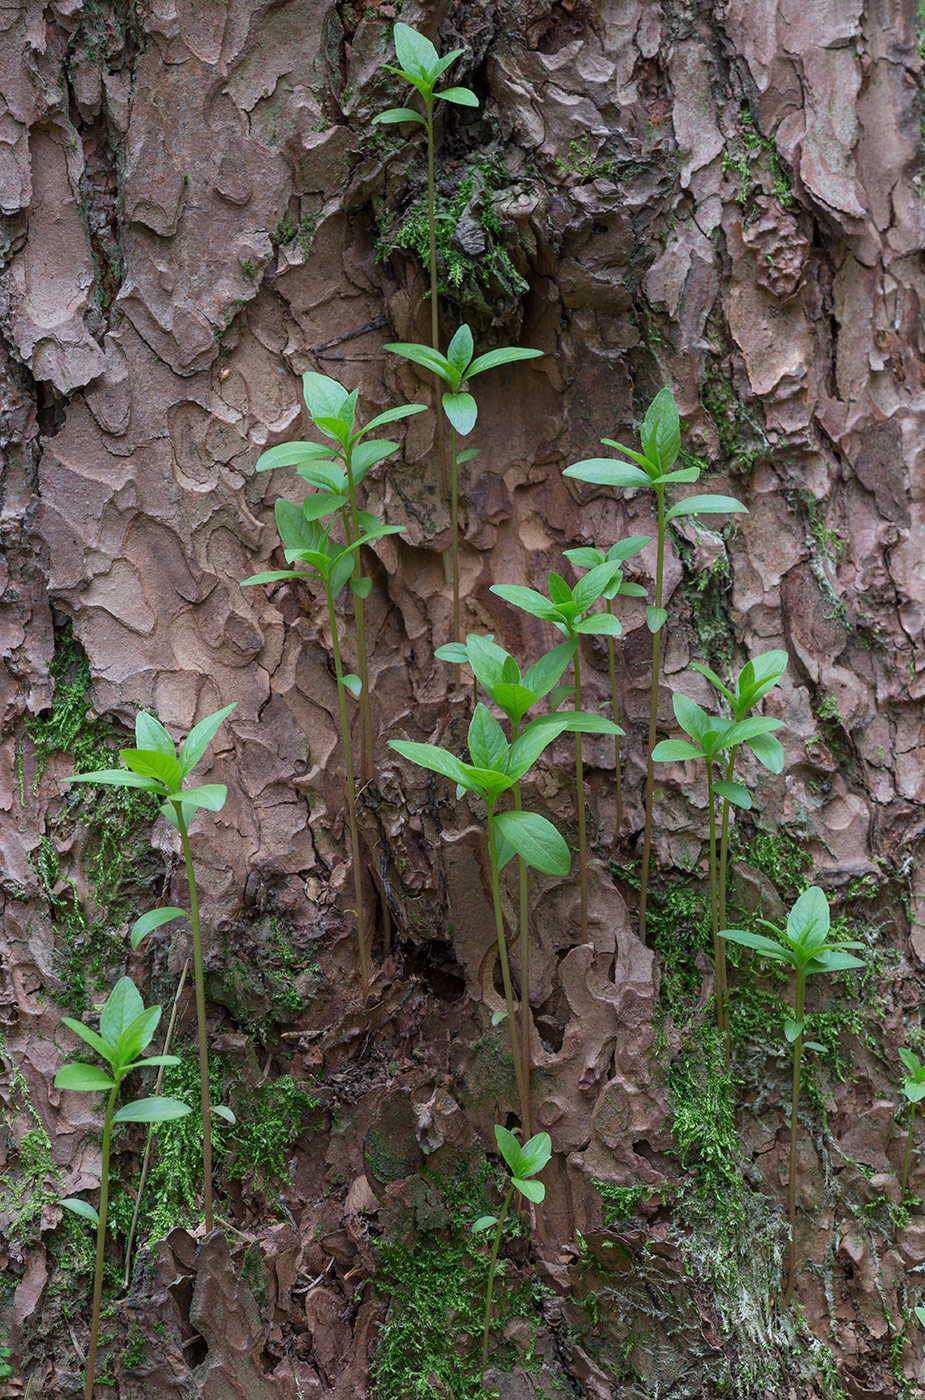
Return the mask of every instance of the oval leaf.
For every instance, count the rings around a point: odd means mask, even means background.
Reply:
[[[99,1226],[99,1215],[95,1208],[87,1202],[79,1198],[64,1198],[59,1201],[59,1205],[77,1215],[88,1220],[95,1225]]]
[[[678,517],[702,514],[727,513],[748,513],[748,508],[734,498],[721,495],[706,494],[691,496],[677,503],[665,513],[665,524]]]
[[[535,813],[512,811],[499,814],[494,820],[501,829],[508,843],[529,866],[545,874],[564,876],[568,874],[571,866],[571,856],[566,842],[550,821]]]
[[[113,1118],[113,1122],[125,1123],[130,1122],[153,1123],[173,1121],[188,1115],[191,1111],[190,1106],[168,1097],[153,1097],[138,1100],[125,1105],[116,1112]]]
[[[79,1062],[63,1066],[54,1077],[54,1087],[74,1091],[95,1092],[112,1089],[115,1082],[98,1067]]]
[[[442,399],[443,408],[447,418],[458,434],[465,436],[474,428],[477,420],[478,412],[475,399],[467,392],[457,394],[443,394]]]
[[[180,917],[189,918],[188,912],[178,907],[165,907],[147,912],[136,920],[131,931],[131,948],[137,948],[142,939],[150,932],[159,927]]]

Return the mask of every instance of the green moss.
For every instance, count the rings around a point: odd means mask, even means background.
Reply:
[[[232,1180],[252,1179],[254,1185],[264,1188],[275,1182],[289,1181],[288,1160],[293,1142],[299,1136],[306,1118],[320,1106],[320,1101],[308,1093],[288,1074],[251,1089],[247,1089],[233,1105],[237,1121],[228,1131],[230,1154],[228,1177]]]
[[[644,1185],[628,1186],[621,1186],[595,1179],[593,1183],[604,1203],[603,1211],[605,1227],[621,1226],[631,1219],[640,1201],[651,1193]]]
[[[712,419],[716,428],[722,467],[735,474],[750,475],[756,465],[768,455],[768,442],[763,426],[754,415],[754,410],[739,398],[731,381],[725,374],[716,359],[708,358],[700,396],[703,406]],[[686,465],[706,466],[701,460],[682,453]]]
[[[805,837],[781,825],[774,832],[758,831],[746,834],[744,830],[735,829],[731,836],[730,855],[732,861],[743,860],[767,876],[786,903],[792,903],[808,886],[807,875],[812,866],[812,860],[808,852]]]
[[[32,1101],[25,1076],[7,1052],[4,1041],[0,1036],[0,1066],[6,1082],[8,1102],[6,1112],[11,1122],[15,1114],[26,1118],[32,1125],[23,1132],[18,1144],[10,1153],[8,1163],[0,1181],[0,1212],[8,1221],[6,1228],[7,1238],[22,1243],[38,1240],[42,1214],[46,1204],[59,1198],[61,1193],[60,1175],[52,1160],[50,1141],[39,1114]]]
[[[599,178],[613,180],[617,163],[614,159],[603,159],[592,157],[590,149],[590,136],[570,141],[568,155],[564,158],[556,157],[556,165],[564,173],[574,172],[579,175],[581,183],[587,183]]]
[[[742,112],[738,137],[722,154],[722,171],[735,173],[739,179],[739,188],[735,201],[746,210],[754,188],[764,189],[775,197],[782,208],[789,209],[793,206],[792,178],[777,150],[774,140],[765,136],[758,130],[751,110],[746,105]]]

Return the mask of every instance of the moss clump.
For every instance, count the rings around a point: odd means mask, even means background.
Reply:
[[[649,1192],[644,1185],[630,1186],[620,1186],[593,1178],[593,1183],[603,1201],[604,1225],[609,1228],[622,1225],[631,1219],[639,1203]]]
[[[739,189],[736,195],[736,202],[745,209],[749,204],[753,188],[766,187],[784,210],[793,206],[792,176],[785,166],[772,139],[762,134],[757,128],[752,110],[746,106],[742,111],[738,136],[723,153],[722,166],[723,172],[735,172],[739,178]]]
[[[229,1131],[230,1159],[227,1176],[232,1180],[252,1179],[254,1185],[265,1189],[273,1182],[288,1180],[288,1158],[292,1144],[299,1134],[307,1117],[322,1105],[287,1073],[275,1080],[245,1091],[233,1106],[237,1121]]]
[[[741,400],[732,383],[715,360],[708,360],[700,396],[703,406],[712,419],[716,428],[721,460],[719,465],[736,474],[749,475],[758,462],[767,457],[768,443],[764,429],[752,410]],[[682,452],[685,466],[699,465],[705,470],[705,463]]]

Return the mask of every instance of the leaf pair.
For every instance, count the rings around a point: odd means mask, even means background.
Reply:
[[[455,332],[445,355],[429,346],[416,343],[391,343],[383,347],[432,372],[449,385],[450,392],[442,394],[442,404],[446,416],[457,433],[464,436],[471,432],[477,421],[478,409],[474,397],[462,388],[470,379],[490,369],[506,364],[541,357],[542,351],[514,348],[500,348],[475,357],[472,333],[468,325],[463,325]],[[471,459],[476,453],[458,455],[458,464]]]
[[[863,948],[863,942],[843,938],[830,938],[830,912],[827,897],[819,887],[812,886],[800,896],[790,911],[784,931],[763,918],[756,921],[776,934],[776,940],[743,930],[727,929],[722,931],[723,938],[756,950],[763,956],[789,966],[801,975],[835,972],[863,966],[863,961],[843,950],[850,948]]]
[[[306,510],[313,498],[309,497],[302,508],[280,497],[275,504],[276,521],[287,562],[299,561],[307,565],[307,569],[266,571],[243,580],[241,586],[264,584],[281,580],[311,577],[319,578],[333,599],[337,598],[353,575],[355,551],[387,535],[401,532],[402,526],[383,526],[372,516],[359,512],[359,521],[364,533],[346,546],[330,539],[331,524],[323,528],[318,520],[311,518],[312,510]],[[368,584],[369,580],[360,580],[360,584]]]
[[[723,752],[745,743],[769,772],[780,773],[784,764],[784,752],[779,742],[771,736],[771,731],[782,727],[783,721],[769,717],[756,716],[740,720],[731,720],[709,714],[688,697],[675,693],[672,698],[675,715],[680,727],[695,741],[665,740],[656,745],[652,752],[652,759],[657,762],[685,761],[694,758],[704,758],[709,765]],[[743,784],[730,780],[718,780],[713,783],[713,790],[724,799],[741,808],[751,809],[751,797]]]
[[[455,60],[466,51],[462,48],[453,50],[441,57],[431,41],[406,24],[397,21],[393,29],[393,38],[400,67],[384,64],[384,68],[403,77],[419,92],[425,103],[429,115],[434,100],[439,99],[463,106],[478,107],[478,99],[470,89],[462,87],[451,87],[435,92],[436,82]],[[391,108],[373,118],[373,123],[392,124],[411,121],[427,126],[427,120],[411,108]]]
[[[619,560],[610,560],[592,567],[572,589],[555,571],[548,575],[549,597],[544,596],[534,589],[517,585],[492,585],[490,591],[529,614],[551,623],[572,640],[580,635],[620,636],[623,624],[609,613],[597,613],[587,616],[594,604],[613,586],[618,592],[622,575]]]
[[[73,1018],[65,1017],[64,1022],[75,1034],[98,1053],[108,1066],[106,1072],[95,1065],[77,1062],[66,1065],[55,1075],[54,1084],[59,1089],[87,1092],[114,1092],[128,1073],[141,1067],[179,1064],[179,1058],[170,1054],[139,1058],[153,1038],[161,1017],[161,1006],[145,1007],[141,996],[131,978],[122,977],[116,984],[101,1012],[99,1034]],[[188,1106],[172,1098],[158,1097],[137,1100],[123,1106],[111,1118],[114,1123],[134,1122],[155,1123],[175,1120],[191,1112]],[[98,1224],[99,1215],[88,1203],[76,1198],[67,1198],[60,1203],[71,1211]]]
[[[651,542],[651,536],[633,536],[615,543],[606,554],[593,547],[580,547],[563,551],[564,555],[576,568],[588,571],[607,563],[623,563],[629,558],[637,554]],[[621,572],[599,595],[609,602],[617,596],[645,597],[648,593],[643,586],[624,581]]]
[[[735,682],[730,682],[731,689],[707,666],[698,662],[692,663],[691,668],[703,675],[728,699],[735,720],[743,720],[747,714],[781,678],[788,665],[789,658],[787,652],[782,650],[773,650],[754,657],[746,663]],[[779,768],[771,768],[771,772],[781,772]]]
[[[546,1166],[551,1156],[551,1138],[546,1132],[538,1133],[522,1146],[508,1129],[500,1125],[495,1125],[494,1130],[497,1143],[509,1171],[512,1186],[522,1195],[533,1203],[541,1203],[545,1197],[544,1183],[532,1179]],[[486,1215],[477,1219],[472,1228],[474,1232],[481,1232],[499,1224],[496,1216]]]
[[[522,676],[515,659],[491,638],[469,633],[465,644],[451,643],[436,649],[435,657],[456,664],[468,663],[477,679],[490,698],[511,722],[513,732],[517,732],[528,710],[541,698],[548,695],[553,709],[573,692],[570,685],[556,686],[575,653],[575,641],[567,641],[549,651]]]
[[[925,1099],[925,1065],[914,1052],[904,1047],[899,1047],[898,1052],[901,1059],[909,1074],[903,1081],[902,1090],[904,1096],[909,1103],[915,1104]]]
[[[666,387],[658,393],[646,413],[641,432],[642,453],[638,453],[613,440],[603,438],[604,445],[611,446],[630,459],[631,463],[605,458],[586,459],[565,469],[565,476],[599,485],[621,488],[655,488],[661,502],[666,488],[674,484],[695,482],[700,477],[700,467],[693,467],[671,470],[680,452],[680,420],[672,391]],[[669,522],[680,517],[704,514],[747,513],[747,508],[735,498],[713,494],[689,496],[662,512],[660,503],[660,533]],[[659,605],[647,608],[647,624],[653,633],[658,632],[667,619],[667,612]]]

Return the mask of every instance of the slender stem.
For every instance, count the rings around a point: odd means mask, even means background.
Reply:
[[[727,926],[726,915],[727,871],[730,804],[727,799],[723,799],[719,878],[719,911],[720,929]],[[738,745],[734,745],[731,751],[725,776],[726,781],[732,781]]]
[[[715,986],[717,1021],[718,1029],[722,1035],[725,1030],[725,940],[719,938],[717,874],[717,854],[715,808],[715,797],[713,785],[712,760],[707,757],[708,805],[710,853],[709,862],[710,874],[711,920],[714,951]],[[728,1040],[726,1046],[726,1057],[728,1062]]]
[[[523,1073],[514,1008],[513,991],[508,960],[500,893],[500,884],[493,809],[488,807],[487,821],[490,869],[498,949],[501,968],[514,1069],[522,1120],[525,1126],[528,1117],[526,1089],[523,1080]]]
[[[905,1198],[909,1170],[913,1137],[913,1130],[916,1106],[914,1102],[911,1105],[910,1119],[905,1152],[905,1156],[901,1188],[901,1198]]]
[[[645,823],[642,865],[640,880],[640,939],[644,944],[646,937],[646,917],[651,845],[654,787],[654,762],[652,756],[656,737],[660,660],[661,626],[653,637],[653,648],[645,806]],[[664,487],[656,487],[658,516],[655,608],[662,609],[663,563],[665,532]]]
[[[360,758],[361,782],[365,788],[374,770],[373,737],[363,597],[354,590],[353,603],[357,636],[358,668],[361,684],[360,705],[362,741]],[[352,448],[347,446],[344,459],[348,484],[353,533],[352,537],[348,534],[348,545],[361,537],[356,491],[352,467]],[[363,578],[360,553],[358,548],[354,554],[353,581],[358,582]]]
[[[790,1229],[790,1242],[784,1300],[789,1306],[793,1291],[796,1268],[796,1228],[797,1134],[803,1040],[802,1029],[794,1044],[794,1061],[788,1194]],[[797,970],[795,1019],[799,1023],[803,1022],[806,975],[804,971]]]
[[[108,1097],[102,1141],[102,1163],[99,1214],[90,1337],[86,1367],[85,1400],[92,1400],[95,1376],[95,1370],[101,1309],[108,1199],[110,1145],[112,1122],[120,1080],[116,1081]]]
[[[457,431],[451,424],[451,558],[453,593],[453,636],[456,643],[461,643],[460,616],[458,533],[458,477],[457,454]]]
[[[524,1136],[526,1141],[532,1136],[530,1095],[532,1066],[528,922],[529,922],[527,865],[523,858],[518,855],[519,893],[519,923],[521,1002],[521,1029],[522,1077],[525,1090],[524,1111]],[[523,811],[521,785],[519,781],[513,787],[513,796],[516,811]],[[517,737],[515,732],[511,742]]]
[[[325,578],[324,583],[327,602],[339,703],[345,767],[347,799],[355,893],[359,965],[363,998],[365,1002],[369,987],[369,970],[358,829],[356,813],[356,790],[341,655],[333,595],[329,581]]]
[[[585,800],[583,779],[582,734],[576,730],[575,737],[576,771],[576,790],[578,821],[580,878],[580,910],[582,943],[587,943],[588,908],[587,848],[585,814]],[[579,644],[576,636],[576,648],[573,662],[575,683],[574,694],[574,710],[581,711],[581,686]]]
[[[613,843],[612,849],[616,847],[621,829],[623,816],[622,779],[621,766],[620,735],[614,735],[615,751],[616,813]],[[609,666],[612,694],[612,715],[614,724],[619,724],[619,710],[616,680],[614,639],[608,635]],[[613,616],[613,600],[607,599],[607,611]]]
[[[156,1136],[156,1129],[152,1124],[148,1132],[137,1192],[125,1250],[125,1265],[124,1288],[129,1289],[133,1242],[139,1216],[153,1144]],[[175,995],[161,1053],[165,1055],[169,1053],[177,1017],[180,999],[182,995],[189,969],[189,959],[185,959]],[[162,1092],[166,1066],[162,1065],[158,1068],[153,1097],[159,1097]]]
[[[493,1286],[502,1231],[504,1223],[513,1193],[514,1187],[512,1182],[510,1186],[496,1227],[489,1267],[484,1323],[481,1368],[483,1374],[487,1366]]]
[[[439,307],[438,303],[434,160],[433,100],[425,102],[428,163],[428,209],[430,272],[431,340],[433,349],[439,351]],[[442,489],[445,494],[448,490],[448,480],[445,439],[439,410],[441,401],[442,382],[436,372],[433,377],[435,410],[438,422],[438,442]]]
[[[211,1121],[208,1051],[200,917],[195,876],[186,823],[183,814],[181,802],[173,802],[185,858],[189,892],[193,941],[193,959],[197,1017],[202,1117],[203,1121],[203,1185],[205,1229],[209,1234],[214,1227],[212,1196]]]

